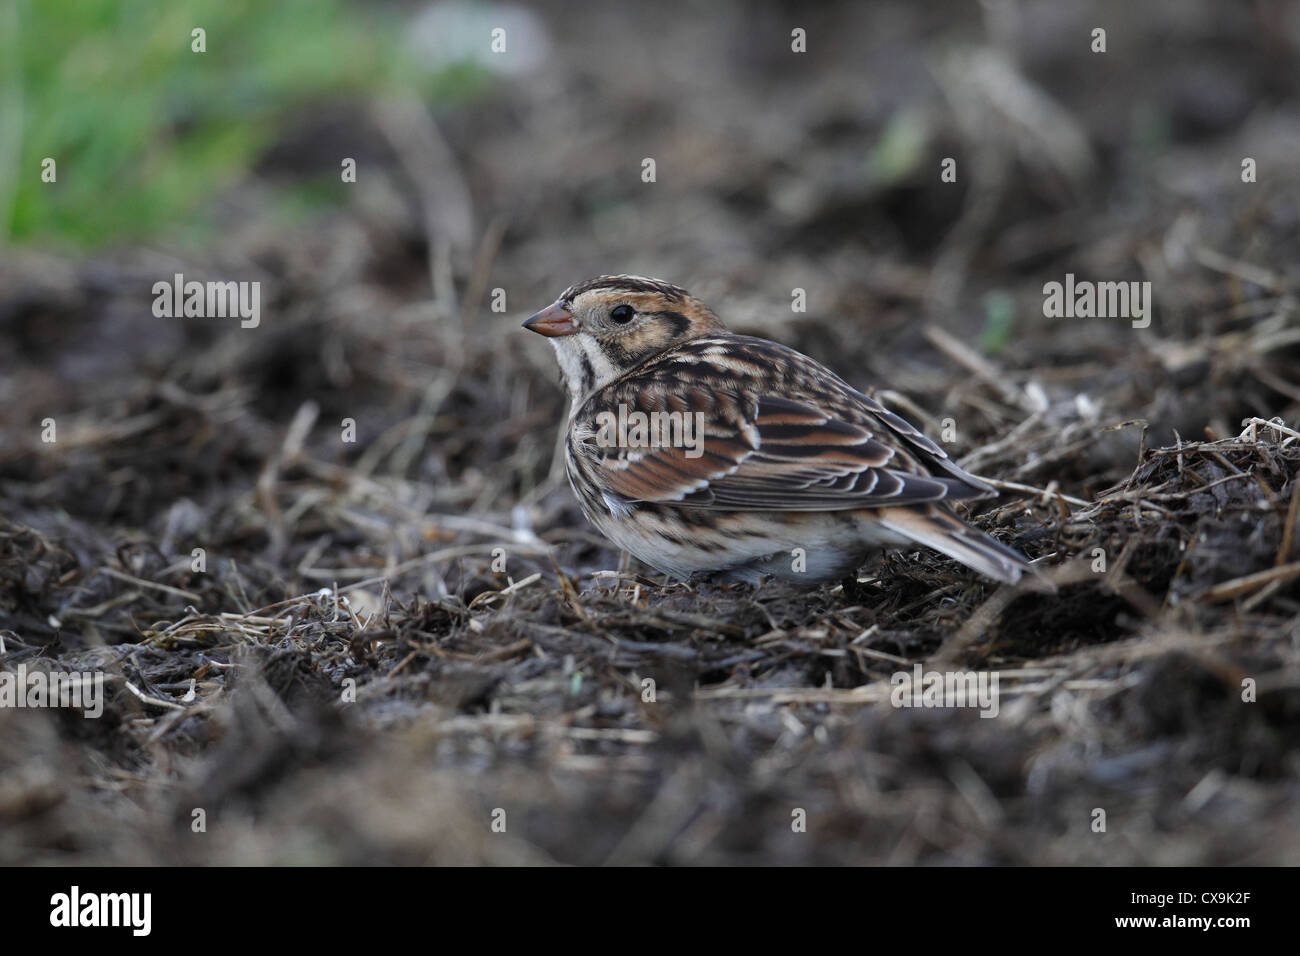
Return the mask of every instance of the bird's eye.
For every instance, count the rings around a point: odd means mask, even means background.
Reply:
[[[630,305],[624,304],[620,304],[611,310],[610,316],[613,321],[618,324],[625,324],[631,321],[635,315],[635,310]]]

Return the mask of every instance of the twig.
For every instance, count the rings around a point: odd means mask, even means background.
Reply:
[[[150,588],[166,592],[184,598],[189,601],[198,603],[203,599],[197,594],[167,585],[147,580],[122,572],[110,567],[104,567],[99,570],[109,576],[142,587]]]
[[[171,710],[182,711],[186,709],[185,707],[172,701],[168,701],[153,697],[144,693],[129,681],[124,680],[124,684],[129,691],[143,702],[149,705]]]
[[[1204,246],[1197,246],[1194,251],[1194,257],[1199,264],[1214,271],[1226,274],[1276,292],[1283,292],[1284,284],[1275,273],[1262,267],[1232,259]]]
[[[1033,411],[1032,405],[1022,391],[1007,385],[1007,375],[965,343],[933,324],[927,324],[923,330],[924,337],[940,351],[994,389],[1008,403]]]
[[[287,535],[276,495],[276,490],[282,470],[296,459],[300,453],[307,436],[319,413],[319,406],[313,401],[308,400],[299,406],[288,428],[278,451],[268,458],[257,480],[256,489],[258,501],[266,517],[271,540],[270,549],[273,563],[277,563],[287,543]]]
[[[1259,572],[1230,580],[1208,588],[1201,596],[1205,601],[1216,602],[1230,600],[1261,586],[1277,581],[1284,581],[1300,577],[1300,560]]]
[[[1058,490],[1041,488],[1017,482],[986,478],[981,478],[985,483],[1001,490],[1014,491],[1033,494],[1041,497],[1045,500],[1056,499],[1078,507],[1089,507],[1092,502],[1066,495]]]

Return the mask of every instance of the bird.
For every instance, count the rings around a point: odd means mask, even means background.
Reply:
[[[567,477],[584,515],[614,544],[671,579],[764,582],[772,578],[811,586],[844,579],[881,551],[921,544],[997,581],[1014,584],[1029,566],[1024,555],[962,521],[952,504],[996,497],[996,488],[961,468],[920,430],[807,355],[774,341],[731,333],[711,309],[684,289],[660,279],[634,275],[602,275],[568,287],[554,303],[530,316],[522,327],[547,338],[553,346],[569,401],[564,447]]]

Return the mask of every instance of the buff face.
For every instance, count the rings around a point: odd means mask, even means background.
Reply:
[[[704,303],[671,285],[640,277],[620,276],[592,280],[566,290],[554,304],[530,318],[523,326],[551,338],[568,392],[576,400],[613,381],[626,370],[637,366],[675,345],[701,335],[726,330]]]

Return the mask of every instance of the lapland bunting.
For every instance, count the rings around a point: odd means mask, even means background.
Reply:
[[[566,447],[567,474],[585,515],[615,544],[661,572],[683,579],[715,573],[725,578],[758,581],[765,575],[811,583],[843,578],[879,549],[921,543],[999,581],[1015,582],[1027,566],[1024,556],[961,521],[949,503],[993,497],[996,490],[954,464],[940,447],[899,416],[800,352],[764,339],[731,334],[711,310],[683,289],[652,277],[599,276],[566,289],[556,302],[527,319],[523,327],[551,339],[570,400]]]

